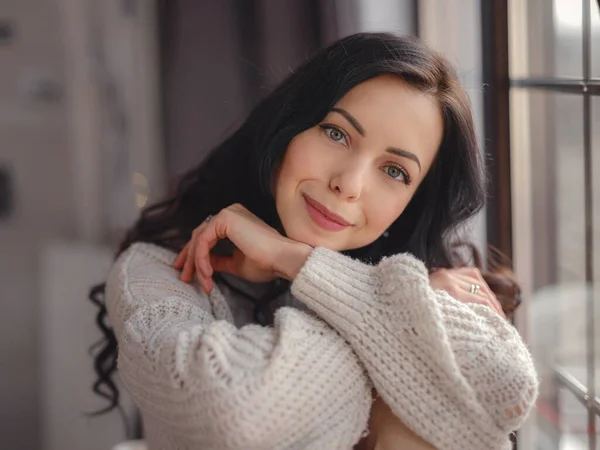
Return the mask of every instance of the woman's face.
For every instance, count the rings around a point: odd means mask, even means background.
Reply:
[[[412,88],[395,76],[380,76],[360,84],[346,94],[320,124],[299,134],[290,142],[277,174],[274,190],[277,210],[287,236],[294,240],[339,251],[363,247],[375,241],[402,213],[430,168],[442,139],[443,121],[440,110],[434,99]]]

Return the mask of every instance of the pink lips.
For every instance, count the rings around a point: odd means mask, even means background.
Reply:
[[[330,211],[326,207],[304,193],[304,197],[309,215],[314,222],[321,227],[329,231],[340,231],[352,225],[342,217]]]

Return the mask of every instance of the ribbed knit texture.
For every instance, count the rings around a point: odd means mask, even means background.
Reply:
[[[443,292],[431,290],[423,263],[408,255],[393,256],[373,268],[334,252],[321,248],[315,249],[292,286],[292,293],[324,320],[287,306],[278,310],[273,328],[250,324],[236,328],[230,304],[216,287],[208,297],[197,286],[178,281],[179,272],[170,267],[176,255],[152,244],[136,243],[121,255],[112,268],[107,283],[107,308],[119,345],[119,376],[141,410],[150,450],[207,449],[309,449],[322,450],[351,449],[365,431],[371,404],[372,383],[389,406],[411,429],[441,450],[510,449],[508,433],[523,423],[537,395],[537,379],[529,353],[514,328],[487,306],[461,304]]]
[[[434,291],[429,284],[428,272],[422,262],[406,253],[385,259],[378,266],[369,266],[324,248],[316,248],[292,285],[292,293],[344,336],[364,364],[377,391],[393,412],[410,428],[438,448],[443,450],[478,449],[511,449],[508,433],[520,426],[533,406],[538,392],[538,382],[533,362],[519,334],[509,323],[488,306],[460,303],[444,291]]]

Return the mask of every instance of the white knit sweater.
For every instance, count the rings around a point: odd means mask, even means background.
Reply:
[[[107,310],[119,344],[119,376],[142,412],[147,442],[151,450],[269,450],[282,449],[347,450],[358,442],[367,425],[373,386],[396,415],[415,432],[440,450],[510,450],[509,433],[521,425],[534,404],[539,384],[530,355],[516,330],[489,307],[458,302],[444,292],[431,290],[427,272],[423,264],[408,254],[396,255],[373,267],[321,247],[314,250],[292,285],[292,294],[320,317],[286,306],[277,311],[272,328],[252,324],[241,303],[224,297],[218,286],[206,297],[197,284],[184,284],[171,266],[176,254],[151,244],[136,243],[122,254],[111,269],[107,285]]]

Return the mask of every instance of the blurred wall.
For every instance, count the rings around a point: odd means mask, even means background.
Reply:
[[[326,21],[316,3],[299,0],[285,0],[199,2],[195,0],[175,0],[165,2],[161,16],[162,44],[163,58],[162,62],[165,130],[165,147],[169,175],[172,180],[199,162],[207,152],[219,143],[243,121],[251,108],[281,80],[319,47],[319,20]]]
[[[86,350],[99,337],[94,322],[95,311],[87,299],[88,286],[103,279],[112,254],[105,246],[121,228],[128,225],[138,206],[161,195],[160,180],[155,169],[164,170],[164,164],[154,151],[158,143],[152,74],[159,71],[152,59],[154,39],[152,22],[153,3],[146,2],[131,10],[134,1],[108,0],[102,2],[74,0],[3,0],[0,5],[0,173],[8,173],[13,210],[8,214],[0,214],[0,303],[3,311],[0,330],[0,449],[36,450],[42,448],[68,450],[107,448],[125,435],[118,415],[88,421],[83,414],[103,405],[91,392],[92,362]],[[142,178],[145,184],[136,192],[134,184]]]
[[[418,0],[419,36],[423,41],[444,55],[456,68],[461,83],[467,92],[471,101],[478,140],[483,153],[485,151],[483,120],[483,83],[481,36],[481,15],[480,0],[446,0],[442,2],[435,0]],[[474,217],[465,228],[466,235],[471,239],[482,249],[487,249],[486,220],[486,214],[484,209]]]
[[[203,154],[223,137],[223,129],[243,117],[245,112],[243,84],[240,74],[242,66],[251,62],[241,60],[241,50],[238,42],[233,2],[201,2],[193,0],[165,1],[161,17],[163,59],[162,63],[166,153],[170,175],[175,175],[184,172],[200,160]]]
[[[132,434],[132,420],[127,428],[117,411],[98,417],[88,417],[86,413],[104,408],[107,404],[90,390],[96,378],[88,348],[101,337],[95,322],[97,309],[87,298],[90,287],[104,280],[114,254],[114,245],[122,239],[123,233],[137,217],[140,208],[162,197],[162,176],[164,172],[159,104],[156,3],[151,1],[135,2],[119,0],[48,0],[61,12],[60,25],[65,56],[66,86],[65,92],[68,115],[68,144],[73,171],[72,188],[76,213],[74,231],[69,239],[48,238],[41,249],[40,312],[43,319],[39,326],[41,371],[38,415],[40,423],[41,442],[39,448],[46,450],[107,450]],[[126,394],[122,391],[121,403],[129,410]]]
[[[2,311],[0,333],[0,448],[30,450],[39,447],[39,372],[38,333],[40,321],[45,319],[39,316],[39,255],[42,242],[58,236],[69,237],[73,230],[74,213],[72,185],[72,168],[67,140],[66,108],[63,100],[64,78],[64,57],[57,10],[53,2],[29,0],[2,0],[0,7],[0,18],[12,27],[12,36],[0,45],[0,169],[8,172],[14,196],[12,213],[0,220],[0,307]]]

